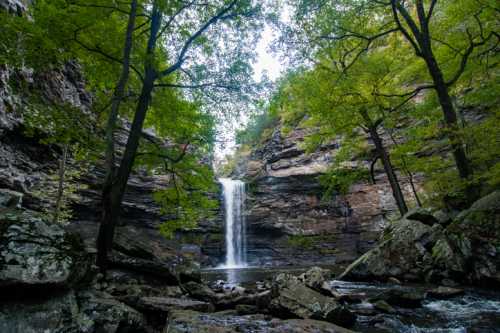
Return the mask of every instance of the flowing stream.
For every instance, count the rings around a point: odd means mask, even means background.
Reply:
[[[429,297],[424,300],[421,307],[415,308],[405,308],[394,306],[394,313],[387,313],[376,311],[371,299],[380,293],[393,289],[409,291],[425,291],[437,287],[432,285],[399,285],[378,283],[352,282],[333,280],[329,284],[342,294],[351,295],[364,299],[357,303],[350,303],[348,307],[358,315],[356,324],[352,328],[355,332],[366,333],[500,333],[500,291],[464,287],[464,294],[448,299],[436,299]],[[225,280],[231,285],[241,285],[247,288],[254,288],[256,281],[271,281],[278,273],[300,274],[308,269],[307,267],[251,267],[235,269],[208,269],[204,271],[203,278],[208,283]],[[331,269],[335,267],[326,267]]]
[[[225,229],[226,259],[224,268],[237,268],[246,267],[246,225],[244,215],[245,187],[245,183],[239,180],[236,180],[225,178],[218,179],[222,185],[223,190],[225,213]]]

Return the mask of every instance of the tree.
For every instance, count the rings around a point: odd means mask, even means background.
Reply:
[[[399,67],[401,63],[393,61],[388,55],[392,53],[390,48],[375,51],[369,55],[363,55],[347,73],[341,64],[336,65],[324,60],[318,60],[316,65],[313,69],[292,77],[285,90],[285,95],[282,99],[282,112],[301,110],[307,118],[302,124],[319,129],[309,139],[315,146],[333,139],[340,138],[342,149],[347,151],[345,155],[339,154],[335,155],[334,171],[343,173],[344,178],[346,170],[351,167],[344,165],[353,158],[353,154],[348,152],[354,150],[365,138],[360,132],[364,132],[375,146],[376,155],[374,161],[380,159],[391,187],[394,199],[401,214],[404,215],[408,209],[399,181],[391,160],[389,152],[380,133],[385,120],[390,116],[388,110],[394,110],[397,106],[389,100],[379,98],[372,93],[392,84],[390,78]],[[333,47],[329,52],[338,52]]]
[[[103,216],[98,238],[98,263],[102,270],[106,271],[107,259],[127,182],[132,169],[142,164],[151,173],[163,172],[169,175],[168,186],[155,192],[155,199],[160,202],[170,225],[161,227],[164,234],[171,234],[172,226],[191,226],[204,210],[209,210],[213,203],[204,192],[209,191],[213,185],[209,162],[204,156],[210,155],[213,142],[214,114],[225,112],[230,101],[243,99],[252,90],[250,61],[253,57],[253,45],[259,35],[252,33],[262,25],[255,20],[261,8],[248,0],[180,1],[133,0],[125,2],[102,0],[89,1],[41,0],[36,2],[29,13],[35,20],[13,19],[7,38],[15,40],[21,35],[22,47],[30,64],[36,64],[38,51],[50,49],[55,55],[55,64],[75,58],[81,64],[88,86],[94,95],[93,111],[100,121],[107,117],[104,127],[104,146],[93,146],[96,154],[105,153],[106,175],[103,197]],[[127,141],[122,153],[115,145],[113,135],[116,131],[126,132]],[[144,132],[145,125],[153,128],[161,140]],[[11,53],[5,56],[10,60],[20,60]],[[51,62],[47,59],[39,67],[50,66]],[[21,25],[26,34],[15,31]],[[128,128],[127,119],[132,122]]]
[[[166,4],[159,1],[143,1],[136,6],[141,10],[136,14],[142,18],[135,29],[132,21],[134,9],[134,2],[130,11],[109,2],[99,2],[95,5],[84,2],[74,2],[69,4],[70,11],[80,8],[85,11],[90,11],[93,7],[127,14],[129,20],[123,57],[117,57],[107,51],[103,45],[108,46],[105,41],[101,44],[94,38],[88,38],[89,34],[94,28],[83,25],[75,29],[69,26],[67,30],[73,29],[75,36],[72,40],[85,51],[99,55],[122,66],[121,83],[126,82],[126,71],[129,66],[137,77],[133,84],[138,90],[138,97],[132,112],[133,117],[124,151],[116,171],[109,170],[111,164],[111,142],[108,138],[108,176],[112,174],[112,181],[107,181],[108,185],[103,193],[103,214],[97,242],[98,254],[98,264],[104,272],[107,264],[107,255],[110,249],[128,179],[139,151],[145,121],[152,104],[153,97],[158,98],[163,92],[155,93],[155,90],[201,89],[205,95],[214,98],[218,91],[238,92],[241,85],[237,80],[248,81],[244,77],[250,68],[246,63],[248,52],[245,48],[250,37],[245,28],[256,26],[251,19],[259,10],[249,2],[240,0],[226,1],[221,0],[209,3],[196,1],[188,2],[179,1]],[[115,91],[111,110],[117,111],[124,84],[118,84]],[[163,154],[163,158],[171,163],[178,163],[186,157],[185,151],[174,157]],[[127,45],[135,50],[132,63],[127,66]],[[193,100],[200,100],[200,94],[193,91],[184,96]],[[113,118],[116,112],[112,111],[108,125],[108,137],[111,137]],[[228,38],[226,44],[230,47],[220,48],[222,38]],[[172,94],[168,96],[174,100],[182,98],[180,94]],[[130,35],[131,30],[135,30],[135,36]],[[134,46],[129,42],[135,39]]]
[[[427,1],[417,0],[413,2],[400,0],[386,0],[340,1],[333,3],[321,1],[307,1],[299,0],[290,2],[296,8],[294,26],[288,30],[287,38],[293,36],[294,45],[307,45],[313,53],[324,46],[333,43],[345,50],[335,59],[344,63],[348,70],[361,56],[376,47],[378,41],[390,35],[395,35],[407,41],[415,56],[413,61],[423,60],[428,76],[423,77],[423,82],[409,82],[396,91],[380,91],[378,95],[408,101],[424,90],[431,90],[436,93],[442,112],[455,164],[460,177],[471,182],[472,170],[465,151],[465,143],[463,137],[459,135],[459,125],[457,115],[449,90],[460,78],[472,57],[494,52],[500,37],[495,30],[495,24],[491,23],[498,11],[495,4],[489,1],[464,0],[449,2],[434,0]],[[469,201],[474,200],[476,194],[472,185],[468,188]],[[452,54],[443,54],[442,49],[452,50]],[[303,51],[309,58],[311,52]]]

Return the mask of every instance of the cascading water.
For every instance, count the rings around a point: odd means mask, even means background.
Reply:
[[[245,183],[239,180],[236,180],[225,178],[218,179],[222,185],[223,189],[225,212],[225,230],[226,252],[226,261],[224,267],[227,268],[231,268],[246,267],[246,225],[244,215],[245,187]]]

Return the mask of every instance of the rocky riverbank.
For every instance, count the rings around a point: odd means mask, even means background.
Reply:
[[[452,285],[460,283],[473,284],[481,286],[500,286],[500,235],[499,231],[500,221],[500,192],[496,191],[477,201],[469,209],[450,215],[440,211],[432,214],[428,211],[420,209],[411,212],[401,219],[393,223],[386,231],[380,244],[357,260],[342,274],[340,278],[370,281],[375,280],[386,280],[393,277],[406,281],[422,281],[442,283]]]

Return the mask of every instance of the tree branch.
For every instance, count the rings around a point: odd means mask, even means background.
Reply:
[[[215,23],[219,20],[235,6],[238,0],[233,0],[228,6],[224,8],[218,13],[209,20],[192,35],[188,39],[185,43],[180,52],[176,62],[172,65],[159,73],[159,77],[164,77],[172,73],[181,67],[185,60],[185,57],[187,52],[195,40],[205,32],[211,25]]]

